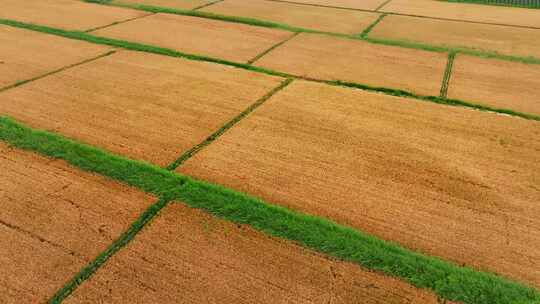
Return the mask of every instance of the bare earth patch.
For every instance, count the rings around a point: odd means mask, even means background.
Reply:
[[[180,9],[191,9],[199,7],[203,5],[211,3],[216,0],[115,0],[111,3],[126,4],[136,4],[152,6],[169,8]]]
[[[111,151],[115,153],[165,166],[179,157],[181,153],[199,143],[281,82],[279,78],[220,65],[150,54],[125,51],[61,72],[23,86],[0,93],[0,113],[6,114],[33,127],[53,131]]]
[[[207,56],[239,62],[246,62],[269,48],[292,35],[290,32],[221,21],[194,17],[164,14],[156,14],[156,15],[117,25],[93,32],[95,35],[118,39],[131,41],[169,48],[188,53]]]
[[[384,12],[389,12],[428,17],[468,21],[498,24],[534,27],[540,28],[540,10],[532,9],[509,7],[482,5],[459,3],[453,3],[441,1],[425,0],[392,0],[379,11]]]
[[[464,22],[439,20],[423,18],[393,15],[388,15],[369,34],[370,37],[394,40],[417,42],[425,44],[452,47],[463,47],[478,50],[496,52],[502,54],[527,57],[532,56],[540,58],[540,30],[494,25],[468,23]]]
[[[20,81],[27,80],[61,68],[76,63],[98,56],[105,53],[112,48],[40,33],[6,26],[0,26],[0,89],[7,86],[12,85]]]
[[[298,81],[280,92],[208,147],[179,167],[179,172],[241,191],[264,199],[269,202],[330,219],[402,245],[410,249],[484,270],[493,271],[540,287],[540,284],[540,195],[540,123],[517,118],[412,100],[334,86]]]
[[[384,3],[387,0],[365,0],[361,1],[355,0],[288,0],[288,2],[291,2],[307,4],[327,6],[336,7],[356,9],[374,10]]]
[[[227,0],[204,8],[200,11],[205,11],[220,14],[253,18],[282,23],[293,26],[322,31],[350,34],[357,34],[361,32],[378,18],[379,14],[375,13],[347,10],[276,2],[261,0]]]
[[[219,220],[197,210],[188,208],[178,203],[169,206],[126,247],[115,256],[91,278],[79,287],[65,303],[262,303],[404,303],[437,303],[436,297],[426,291],[417,289],[401,281],[363,270],[356,265],[335,261],[282,240],[269,237],[250,228]]]
[[[458,55],[455,60],[452,74],[449,85],[448,93],[448,97],[475,101],[496,108],[510,109],[516,111],[533,114],[540,115],[540,65],[511,62],[500,60],[481,58],[463,55]]]
[[[0,199],[2,206],[0,219],[0,303],[43,303],[49,298],[85,265],[108,246],[153,202],[152,197],[102,177],[79,171],[60,161],[55,161],[31,153],[13,149],[0,142]]]
[[[77,1],[69,0],[26,0],[22,1],[16,0],[2,0],[2,7],[0,10],[0,18],[7,19],[65,29],[82,31],[110,24],[114,22],[121,21],[146,15],[147,12],[115,7],[109,7]]]
[[[374,44],[363,41],[312,34],[303,33],[267,54],[254,64],[258,66],[290,73],[299,76],[324,80],[338,80],[361,83],[372,86],[406,90],[412,92],[424,95],[438,95],[447,61],[447,54],[439,53]]]

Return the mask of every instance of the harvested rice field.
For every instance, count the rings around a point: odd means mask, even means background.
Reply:
[[[428,304],[540,304],[540,14],[538,9],[478,4],[473,0],[447,1],[425,0],[36,0],[22,1],[0,0],[0,267],[0,303],[201,303]]]

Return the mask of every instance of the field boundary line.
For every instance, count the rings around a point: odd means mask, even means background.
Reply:
[[[199,6],[191,9],[194,11],[210,6],[211,6],[218,3],[225,1],[223,0],[218,0],[216,1],[212,1],[214,2],[207,3],[203,5],[202,5]]]
[[[441,98],[438,96],[426,96],[417,94],[399,89],[372,86],[359,83],[338,80],[336,81],[316,79],[268,69],[244,63],[240,63],[206,56],[185,53],[171,49],[127,41],[97,36],[88,33],[68,31],[49,27],[25,23],[12,20],[0,19],[0,24],[26,29],[59,36],[72,39],[85,41],[96,44],[107,45],[123,49],[143,52],[190,60],[215,63],[264,74],[286,78],[293,78],[322,83],[353,88],[382,93],[390,95],[454,106],[459,106],[479,110],[505,114],[526,119],[540,121],[540,116],[516,111],[509,109],[491,107],[478,103],[454,99]],[[467,55],[469,53],[459,51]],[[440,50],[440,52],[445,52],[445,50]]]
[[[385,6],[390,2],[393,0],[388,0],[384,2],[374,10],[377,12],[381,11],[379,10],[381,9]]]
[[[295,32],[290,36],[283,40],[275,44],[269,48],[257,55],[251,59],[247,61],[247,65],[248,64],[252,65],[253,64],[261,58],[275,49],[289,41],[294,38],[301,33],[299,32]]]
[[[450,52],[448,55],[447,64],[443,75],[443,79],[441,84],[440,95],[439,97],[443,98],[447,98],[448,89],[449,83],[451,77],[453,65],[455,58],[457,54],[456,52]]]
[[[70,293],[85,279],[91,276],[94,271],[123,246],[170,201],[176,201],[235,223],[248,225],[265,234],[295,242],[302,246],[341,260],[351,262],[370,270],[398,278],[416,287],[430,290],[442,298],[469,304],[540,303],[540,291],[524,284],[490,273],[463,266],[407,249],[393,242],[388,242],[356,229],[341,225],[327,219],[291,210],[221,186],[198,180],[162,169],[143,162],[135,161],[66,138],[60,135],[27,127],[9,118],[0,116],[0,139],[17,148],[33,151],[50,157],[63,160],[83,170],[99,173],[113,179],[136,187],[143,191],[156,194],[153,188],[145,187],[145,183],[133,183],[131,178],[127,178],[113,170],[97,171],[93,168],[104,166],[102,160],[94,155],[104,155],[115,162],[105,164],[114,168],[126,168],[123,173],[131,176],[146,177],[133,172],[144,172],[149,173],[157,171],[161,174],[150,174],[154,183],[164,183],[155,179],[169,179],[175,176],[176,185],[167,191],[159,193],[160,201],[144,212],[115,243],[84,268],[53,297],[50,303],[58,303]]]
[[[372,30],[389,14],[383,13],[385,14],[382,14],[371,24],[362,31],[359,35],[362,39],[365,39]]]
[[[118,21],[105,25],[97,27],[84,31],[85,33],[89,33],[116,25],[117,25],[140,19],[157,14],[153,12],[148,13],[150,14],[145,14],[145,15],[127,19],[125,20]]]
[[[112,257],[130,243],[143,228],[153,219],[158,215],[161,210],[167,206],[170,201],[168,198],[159,198],[156,203],[153,204],[144,211],[129,227],[102,252],[97,255],[93,260],[84,267],[62,287],[57,291],[47,303],[52,304],[62,303],[62,301],[74,292],[82,283],[88,279]]]
[[[287,78],[279,85],[271,90],[239,114],[213,133],[200,143],[190,149],[186,151],[177,159],[167,166],[167,170],[172,171],[176,169],[187,160],[193,156],[198,153],[207,146],[217,139],[234,126],[262,105],[269,99],[277,93],[288,86],[294,80],[291,78]]]
[[[57,69],[37,76],[24,80],[18,81],[13,84],[0,88],[0,93],[20,86],[46,77],[69,69],[74,67],[88,63],[113,54],[117,52],[116,50],[111,50],[102,54],[82,61],[62,67]]]

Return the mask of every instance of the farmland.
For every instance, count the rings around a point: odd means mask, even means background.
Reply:
[[[3,209],[0,219],[0,303],[452,303],[540,303],[540,17],[540,9],[433,0],[249,0],[30,0],[24,1],[4,0],[0,5],[0,195]]]

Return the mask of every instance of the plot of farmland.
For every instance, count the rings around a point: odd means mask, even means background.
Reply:
[[[540,29],[533,29],[462,22],[403,16],[393,15],[388,15],[373,30],[369,37],[403,41],[417,42],[422,44],[453,47],[463,47],[483,51],[497,52],[501,54],[526,57],[533,56],[540,59]]]
[[[426,0],[392,0],[379,11],[383,12],[387,12],[427,17],[475,22],[507,25],[540,28],[540,10],[535,9],[515,8],[470,4],[450,3],[450,2]]]
[[[262,58],[254,64],[258,66],[286,72],[299,76],[324,80],[339,80],[360,83],[378,87],[396,88],[424,95],[438,95],[447,60],[447,54],[372,44],[363,41],[310,34],[300,34]]]
[[[0,18],[7,19],[65,29],[83,31],[117,22],[139,17],[149,14],[144,12],[122,8],[98,6],[74,0],[27,0],[23,1],[15,0],[2,0],[2,6],[0,9]]]
[[[0,295],[0,303],[182,303],[441,304],[540,304],[540,63],[540,10],[427,0],[0,0]]]
[[[487,269],[540,286],[540,270],[536,264],[540,257],[540,191],[537,187],[540,177],[540,125],[519,119],[407,100],[378,94],[298,81],[276,95],[255,113],[179,168],[179,172],[233,188],[300,211],[327,217],[413,249],[483,269]]]
[[[287,242],[267,237],[249,228],[235,225],[216,219],[197,210],[174,204],[163,211],[161,216],[129,246],[77,291],[68,303],[92,303],[102,301],[109,303],[142,302],[175,303],[179,301],[193,303],[324,303],[333,302],[341,303],[411,303],[437,303],[436,297],[398,281],[365,271],[354,265],[331,260]],[[132,280],[133,276],[142,280]]]
[[[450,83],[448,93],[448,97],[475,101],[489,106],[540,115],[540,94],[538,89],[540,88],[540,65],[521,64],[521,63],[459,55],[454,62],[454,69]]]
[[[60,133],[132,158],[141,159],[163,166],[175,160],[182,152],[199,143],[266,93],[280,83],[281,79],[223,66],[135,52],[121,52],[54,75],[21,87],[0,94],[0,111],[37,128],[52,130]]]
[[[0,214],[0,268],[2,272],[0,280],[0,303],[42,303],[124,231],[154,199],[147,195],[106,179],[74,169],[59,161],[55,162],[37,155],[8,148],[4,143],[0,143],[0,198],[3,210]]]
[[[292,33],[284,31],[252,26],[193,17],[162,14],[158,14],[130,22],[110,27],[94,32],[96,35],[137,42],[178,50],[183,52],[214,57],[234,61],[246,62],[277,43],[289,37]],[[169,29],[165,32],[163,28]]]
[[[105,46],[90,44],[83,42],[53,36],[0,25],[0,58],[1,62],[0,67],[0,89],[21,81],[27,80],[53,71],[69,65],[78,63],[106,53],[110,48]]]
[[[204,8],[201,11],[227,15],[254,18],[281,23],[292,26],[321,31],[342,33],[349,34],[359,34],[378,18],[379,14],[374,13],[330,8],[303,5],[262,0],[226,0]]]

